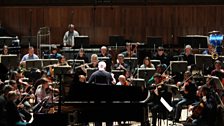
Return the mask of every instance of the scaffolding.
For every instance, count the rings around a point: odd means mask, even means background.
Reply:
[[[44,53],[42,47],[47,47],[42,45],[51,45],[50,30],[50,28],[48,27],[42,27],[38,30],[37,35],[37,53],[41,59],[42,58],[44,57]],[[51,50],[51,46],[46,46],[50,49],[48,50]]]

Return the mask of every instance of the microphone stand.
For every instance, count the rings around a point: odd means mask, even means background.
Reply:
[[[132,75],[132,66],[131,61],[132,49],[131,51],[132,47],[132,44],[130,43],[126,43],[131,45],[129,47],[129,52],[127,52],[129,55],[129,62],[128,60],[129,68],[129,72],[130,76],[129,74],[130,78]]]
[[[71,74],[75,74],[76,72],[76,68],[75,67],[76,61],[79,55],[80,51],[79,49],[78,55],[77,53],[76,58],[75,56],[73,61],[72,65],[73,63],[72,70]],[[81,46],[80,50],[82,48]]]

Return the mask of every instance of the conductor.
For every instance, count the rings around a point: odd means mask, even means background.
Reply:
[[[104,84],[111,85],[111,84],[115,84],[116,82],[116,81],[111,73],[110,73],[105,70],[106,66],[106,63],[103,61],[102,61],[98,63],[98,70],[93,73],[90,77],[88,81],[89,83],[102,84],[100,85]]]
[[[90,83],[92,83],[102,85],[111,85],[116,83],[116,81],[111,73],[110,73],[105,70],[106,68],[106,63],[103,61],[102,61],[98,63],[98,70],[93,73],[90,77],[88,81]],[[95,122],[95,126],[102,126],[102,122]],[[112,126],[113,124],[113,122],[106,122],[106,126]]]

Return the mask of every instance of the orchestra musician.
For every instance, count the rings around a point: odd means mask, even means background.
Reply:
[[[195,103],[191,108],[190,106],[190,110],[192,110],[192,114],[188,119],[187,123],[184,124],[184,126],[190,126],[188,125],[199,126],[215,126],[216,119],[217,107],[217,103],[213,94],[212,96],[211,90],[205,85],[204,85],[199,89],[200,91],[200,98],[199,102]]]
[[[35,54],[34,53],[34,48],[33,47],[29,47],[28,52],[28,54],[24,55],[21,60],[20,63],[20,65],[24,65],[25,67],[25,61],[35,59],[39,59],[39,57]]]
[[[8,95],[7,96],[7,102],[6,106],[7,114],[7,122],[8,126],[26,126],[28,123],[23,120],[17,108],[17,106],[15,102],[18,98],[18,94],[14,91],[9,91]]]
[[[211,74],[212,76],[216,76],[221,80],[219,81],[224,82],[224,70],[222,68],[222,62],[218,60],[216,60],[214,64],[215,68],[216,69],[212,70]]]
[[[6,45],[3,46],[2,55],[9,55],[9,53],[8,46]]]
[[[58,59],[62,56],[59,52],[58,54],[58,49],[55,47],[54,47],[51,49],[51,53],[48,58],[51,59]]]
[[[91,57],[91,62],[90,63],[86,63],[80,66],[82,70],[86,75],[87,73],[87,68],[96,68],[97,70],[98,66],[98,61],[99,63],[97,54],[92,54]]]
[[[105,61],[107,65],[106,70],[106,71],[111,72],[112,58],[110,54],[109,54],[106,46],[102,46],[100,50],[100,54],[99,52],[98,57],[107,57],[110,59]]]
[[[74,37],[80,36],[79,35],[79,34],[75,29],[74,25],[73,24],[69,24],[68,27],[68,31],[66,31],[65,35],[64,33],[63,41],[63,45],[66,46],[70,46],[74,47],[75,46]]]
[[[88,58],[85,54],[85,52],[83,48],[80,48],[78,54],[74,56],[74,59],[83,60],[84,60],[85,63],[89,63],[89,59]]]
[[[86,76],[82,75],[79,75],[79,84],[85,84],[86,82]]]
[[[53,78],[54,76],[54,67],[61,66],[69,66],[69,65],[65,57],[66,56],[61,55],[61,57],[59,57],[58,62],[57,64],[50,65],[48,66],[49,68],[49,72],[48,70],[47,75]]]
[[[7,121],[8,120],[7,117],[7,111],[6,107],[7,103],[7,97],[9,92],[12,91],[13,87],[10,85],[4,85],[3,90],[2,92],[4,93],[0,95],[0,125],[3,126],[8,126]]]
[[[154,73],[158,73],[162,75],[164,79],[165,78],[169,75],[165,75],[167,74],[163,72],[166,70],[166,65],[164,64],[158,64],[156,67],[156,72]],[[147,86],[149,86],[155,82],[154,77],[153,75],[147,82]]]
[[[117,59],[117,64],[114,65],[115,70],[116,69],[125,70],[125,72],[128,68],[128,63],[127,65],[124,61],[124,55],[122,54],[118,54]]]
[[[85,52],[83,48],[80,48],[78,54],[74,55],[74,59],[80,60],[84,60],[84,64],[81,64],[81,66],[76,66],[74,63],[73,70],[74,74],[73,78],[74,76],[73,81],[75,83],[77,83],[77,80],[80,80],[80,77],[83,78],[87,79],[86,78],[86,71],[87,73],[86,67],[90,67],[87,65],[89,63],[89,59],[88,58],[85,54]],[[78,83],[84,83],[82,82],[78,81],[80,82]]]
[[[133,44],[135,45],[134,49],[132,46],[134,45],[131,43],[126,43],[126,51],[124,51],[121,53],[125,56],[123,57],[137,57],[136,49],[137,49],[138,44]]]
[[[11,75],[9,79],[10,80],[12,81],[8,81],[14,84],[14,80],[16,84],[14,85],[17,85],[13,87],[21,93],[26,93],[26,91],[30,86],[31,85],[27,82],[23,80],[28,80],[28,78],[25,78],[25,77],[22,71],[20,70],[16,71],[12,71],[11,74]]]
[[[100,54],[99,52],[98,57],[107,57],[111,58],[111,55],[109,54],[106,46],[102,46],[100,50]]]
[[[31,119],[31,115],[30,115],[29,111],[31,107],[31,106],[30,102],[29,102],[31,98],[34,98],[34,95],[32,91],[33,91],[31,87],[29,90],[30,91],[26,91],[20,92],[20,90],[18,90],[17,84],[15,80],[10,80],[9,82],[9,86],[10,84],[13,88],[12,91],[14,91],[17,95],[18,96],[16,100],[14,102],[16,103],[18,111],[19,111],[20,115],[22,115],[23,119],[24,120],[29,121]]]
[[[58,100],[58,98],[54,96],[53,92],[58,93],[59,93],[59,89],[55,88],[53,88],[53,87],[49,85],[49,80],[46,78],[41,78],[39,83],[41,84],[39,85],[38,85],[36,90],[35,93],[37,104],[43,103],[41,102],[44,100],[48,101],[46,103],[46,107],[51,107],[51,105],[50,104]]]
[[[168,67],[169,65],[170,60],[167,55],[164,51],[164,48],[161,46],[160,45],[157,49],[157,52],[153,55],[151,59],[160,60],[161,62],[161,64],[166,64]]]
[[[143,64],[139,67],[142,68],[155,68],[154,64],[152,63],[151,62],[149,57],[145,57],[143,61]]]
[[[119,76],[118,80],[120,81],[115,84],[118,85],[129,86],[129,82],[127,81],[125,76],[123,75],[119,75]]]
[[[97,54],[92,54],[91,57],[91,64],[87,66],[89,67],[92,68],[98,68],[98,62],[99,62]]]
[[[212,55],[215,51],[215,46],[209,43],[208,44],[208,48],[201,53],[203,54]]]
[[[183,61],[187,61],[188,66],[191,66],[195,64],[194,54],[193,56],[192,52],[192,48],[191,45],[186,45],[185,48],[185,50],[183,54]]]
[[[118,53],[117,59],[117,63],[114,65],[114,69],[119,70],[124,70],[126,78],[127,77],[129,77],[128,71],[129,73],[128,68],[129,68],[128,63],[127,65],[124,61],[124,55],[120,53],[119,55]]]
[[[61,55],[63,56],[59,57],[58,61],[57,66],[69,66],[69,65],[65,57],[66,56]]]
[[[158,115],[157,113],[162,113],[160,112],[165,113],[166,111],[166,109],[162,103],[160,102],[160,98],[163,97],[169,104],[171,101],[171,96],[173,95],[169,95],[167,85],[166,87],[164,83],[163,85],[163,81],[162,76],[160,73],[155,73],[153,76],[155,81],[156,82],[151,85],[151,87],[150,85],[148,89],[150,90],[150,97],[148,103],[149,101],[149,110],[151,110],[152,116],[152,126],[156,126],[156,123]]]
[[[179,87],[182,86],[180,92],[182,95],[182,99],[181,97],[179,101],[178,99],[176,106],[175,104],[175,118],[174,116],[175,122],[179,122],[179,120],[180,118],[183,105],[189,105],[195,102],[196,100],[196,93],[197,89],[195,84],[192,79],[192,76],[190,71],[186,71],[184,74],[184,81],[182,82],[177,82],[177,86]],[[174,101],[174,105],[175,103],[177,101]]]

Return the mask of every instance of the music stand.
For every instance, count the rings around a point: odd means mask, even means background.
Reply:
[[[56,64],[58,63],[58,59],[42,59],[42,63],[44,67],[45,66]]]
[[[203,74],[204,74],[204,70],[210,68],[212,68],[214,63],[213,59],[212,59],[211,55],[199,54],[195,54],[195,61],[196,67],[202,70],[203,70]]]
[[[18,56],[16,55],[1,55],[0,58],[1,62],[5,67],[9,69],[18,67],[18,63],[19,65],[18,60]]]
[[[41,69],[42,67],[42,60],[40,59],[36,59],[32,60],[27,60],[26,63],[26,69],[30,69],[35,68]]]
[[[152,76],[153,76],[156,71],[156,69],[154,68],[136,68],[137,74],[138,74],[138,78],[141,78],[145,80],[146,83]]]
[[[222,62],[221,66],[222,64],[222,68],[224,68],[224,56],[220,56],[219,55],[218,60]],[[213,64],[214,64],[214,63],[213,62]]]
[[[93,73],[99,69],[97,68],[87,68],[87,81],[89,79],[92,74]]]
[[[89,47],[89,37],[87,36],[76,36],[78,37],[74,37],[75,47],[79,48],[88,47]]]
[[[208,41],[208,37],[207,36],[193,35],[188,35],[186,36],[182,36],[178,37],[178,42],[180,45],[180,47],[185,47],[187,45],[191,45],[192,48],[207,48]]]
[[[133,68],[136,68],[138,61],[137,57],[124,57],[124,62],[129,65],[131,72]]]
[[[158,64],[161,64],[161,61],[159,60],[150,60],[151,62],[155,67],[156,68]]]
[[[62,75],[69,74],[68,72],[71,70],[71,66],[58,66],[54,67],[54,74],[58,76],[59,82],[59,96],[58,109],[58,113],[61,113],[61,109],[62,95]]]
[[[114,74],[114,77],[118,83],[118,79],[120,75],[124,75],[125,73],[125,71],[123,70],[113,70],[110,72]]]
[[[115,35],[111,36],[109,36],[109,44],[112,46],[116,45],[117,46],[124,46],[125,45],[125,41],[123,36]]]
[[[145,80],[140,78],[134,78],[129,81],[131,81],[131,85],[134,86],[142,87],[144,89],[146,87],[145,82]]]
[[[154,49],[158,47],[158,46],[162,46],[162,37],[158,36],[147,36],[146,39],[147,37],[147,41],[146,46],[149,48],[154,48]]]
[[[172,73],[184,73],[187,69],[187,61],[170,61],[170,69]]]

